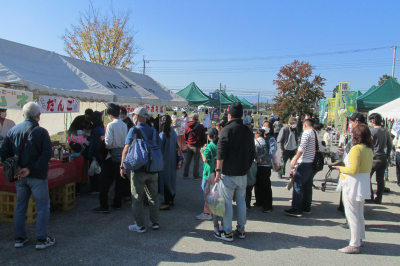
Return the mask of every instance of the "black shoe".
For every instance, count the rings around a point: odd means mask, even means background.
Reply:
[[[166,203],[167,202],[162,202],[162,205],[168,205],[172,207],[174,206],[174,202],[170,201],[172,202]]]
[[[297,211],[298,210],[296,210],[292,208],[293,209],[285,210],[285,213],[290,216],[298,217],[302,217],[302,213]]]
[[[391,188],[385,187],[383,191],[385,193],[390,193],[391,190],[389,189]]]
[[[345,222],[347,223],[340,224],[341,227],[345,229],[349,229],[349,225],[347,221]]]
[[[237,229],[236,228],[235,233],[240,239],[245,239],[245,231],[240,231]]]
[[[273,211],[272,207],[271,209],[263,209],[263,213],[268,213]]]
[[[226,234],[224,230],[223,232],[219,234],[215,233],[214,232],[214,237],[218,239],[224,240],[225,241],[232,242],[233,240],[233,233],[231,232],[230,234]]]
[[[117,207],[113,204],[110,204],[111,207],[115,210],[121,210],[121,207]]]
[[[374,201],[376,204],[381,204],[382,202],[382,198],[380,198],[376,197]]]
[[[254,204],[253,202],[253,206],[256,207],[261,207],[263,205],[259,205],[256,201]]]
[[[93,212],[96,213],[109,213],[109,209],[103,208],[104,207],[100,207],[92,209]]]
[[[55,239],[49,236],[47,236],[47,238],[43,240],[37,240],[36,243],[36,247],[35,245],[36,250],[42,250],[46,248],[55,244]]]
[[[365,203],[368,204],[374,204],[375,203],[374,200],[370,199],[365,200]]]
[[[23,247],[25,243],[27,243],[29,239],[28,240],[28,236],[24,237],[26,238],[20,238],[22,237],[15,238],[15,242],[14,247],[17,248]]]
[[[169,205],[163,205],[158,209],[163,211],[170,210],[171,209]]]

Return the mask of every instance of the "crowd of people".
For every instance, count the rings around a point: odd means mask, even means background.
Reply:
[[[320,135],[323,126],[314,115],[307,113],[303,121],[299,115],[292,114],[284,127],[280,118],[273,115],[268,119],[261,114],[254,133],[254,120],[250,113],[245,112],[240,102],[234,102],[213,128],[208,112],[201,122],[197,113],[193,113],[189,116],[184,112],[180,119],[175,112],[171,117],[167,114],[152,119],[145,108],[139,107],[134,110],[130,119],[125,108],[113,103],[108,104],[106,112],[109,122],[105,128],[102,113],[88,109],[72,123],[69,132],[76,133],[82,129],[90,129],[89,146],[84,151],[79,143],[70,143],[71,151],[70,160],[83,166],[83,156],[100,169],[90,176],[90,193],[99,195],[99,207],[93,209],[93,213],[109,213],[110,207],[116,210],[121,209],[122,203],[131,201],[134,221],[129,230],[141,233],[146,232],[146,227],[143,206],[147,203],[150,209],[150,220],[148,227],[155,230],[159,229],[159,211],[169,211],[174,205],[179,156],[178,137],[172,127],[185,124],[184,140],[187,144],[183,178],[188,179],[190,166],[193,160],[192,176],[194,180],[202,180],[199,185],[204,207],[201,214],[195,217],[200,220],[214,220],[214,237],[227,241],[233,241],[235,233],[241,240],[245,238],[246,213],[259,206],[263,213],[273,212],[273,194],[270,175],[276,170],[280,179],[285,177],[286,163],[290,160],[290,184],[293,188],[291,209],[285,210],[286,215],[297,217],[311,213],[314,177],[318,171],[318,153],[322,153],[331,146],[330,129],[326,129],[322,141]],[[339,250],[345,253],[358,253],[365,237],[365,226],[363,210],[364,202],[381,204],[385,185],[384,175],[392,146],[390,134],[382,125],[382,119],[379,114],[371,114],[368,118],[370,129],[366,124],[366,119],[362,114],[356,113],[349,118],[350,138],[344,150],[343,164],[331,166],[341,172],[337,188],[341,193],[340,208],[345,212],[347,220],[344,226],[350,228],[349,246]],[[36,249],[43,249],[54,244],[56,240],[46,234],[50,214],[47,181],[48,162],[52,156],[52,148],[48,132],[39,126],[40,110],[38,105],[31,102],[23,107],[25,121],[9,130],[0,149],[2,162],[15,155],[24,136],[28,134],[25,146],[20,155],[20,170],[16,173],[17,203],[14,216],[15,228],[15,247],[22,247],[28,240],[25,230],[25,216],[30,193],[34,195],[38,211],[36,227]],[[149,173],[144,167],[129,171],[124,163],[132,154],[130,150],[138,140],[155,142],[162,154],[163,170]],[[208,195],[218,184],[224,203],[223,216],[213,215],[207,203]],[[232,229],[233,201],[237,204],[237,227]],[[375,199],[370,180],[375,172],[378,187]],[[204,164],[203,173],[199,173],[201,158]],[[396,148],[400,149],[397,136],[394,141]],[[110,191],[112,187],[114,194],[110,205]],[[165,201],[159,204],[159,193]],[[251,204],[254,189],[255,201]],[[82,167],[77,166],[77,170],[82,171]]]

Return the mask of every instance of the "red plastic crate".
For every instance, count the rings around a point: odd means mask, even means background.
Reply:
[[[73,162],[62,163],[61,161],[55,160],[51,160],[49,164],[49,168],[47,180],[48,180],[48,185],[49,189],[60,186],[68,184],[76,181],[76,174],[75,163]],[[15,182],[11,183],[6,179],[3,170],[3,166],[0,166],[0,191],[4,191],[13,193],[17,193],[16,192]]]

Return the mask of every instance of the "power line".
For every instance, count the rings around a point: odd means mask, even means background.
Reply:
[[[260,57],[235,58],[215,59],[187,59],[175,60],[177,59],[169,60],[151,60],[149,61],[158,62],[178,62],[182,63],[187,62],[221,62],[244,61],[258,61],[276,59],[281,59],[297,57],[310,57],[330,55],[357,53],[371,51],[381,50],[390,48],[393,46],[387,46],[383,47],[380,47],[361,49],[348,50],[344,51],[326,52],[306,54],[291,55]]]

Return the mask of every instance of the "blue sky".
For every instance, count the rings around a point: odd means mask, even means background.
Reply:
[[[187,1],[162,0],[132,1],[113,0],[114,9],[121,10],[132,9],[131,24],[137,32],[134,40],[143,49],[134,59],[139,63],[134,71],[141,72],[143,55],[150,61],[146,69],[146,73],[175,92],[184,88],[193,81],[207,93],[219,88],[220,83],[226,86],[228,94],[234,93],[240,97],[245,97],[254,102],[254,96],[260,91],[262,96],[272,99],[275,89],[273,82],[281,66],[291,63],[295,59],[307,61],[316,67],[314,73],[319,74],[326,79],[325,91],[327,97],[331,97],[333,88],[341,81],[350,81],[350,89],[365,91],[378,81],[383,74],[392,74],[393,51],[390,47],[396,44],[399,37],[400,13],[400,1],[348,1],[207,1]],[[1,38],[52,51],[65,55],[63,42],[60,37],[71,24],[77,24],[78,14],[88,8],[88,1],[24,1],[2,1],[2,24],[0,31]],[[93,0],[94,5],[103,12],[109,12],[110,0]]]

